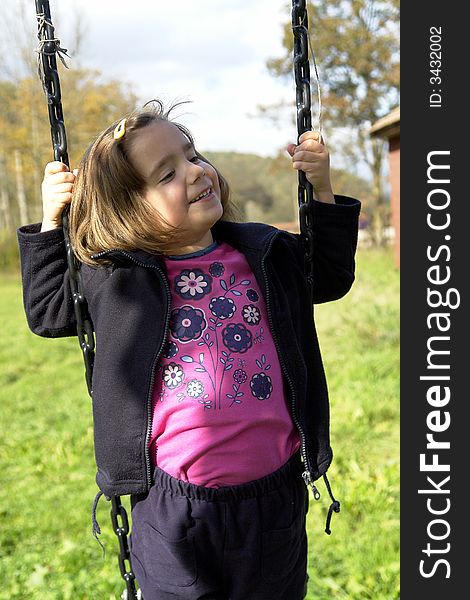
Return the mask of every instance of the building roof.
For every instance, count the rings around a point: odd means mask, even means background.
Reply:
[[[400,106],[398,106],[389,113],[374,123],[369,132],[371,136],[374,136],[388,139],[400,136]]]

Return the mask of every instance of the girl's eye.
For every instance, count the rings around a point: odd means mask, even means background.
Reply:
[[[172,171],[169,173],[159,181],[163,182],[170,179],[173,176],[174,172],[175,171]]]
[[[200,160],[198,156],[197,155],[193,157],[189,160],[192,162],[198,162]]]

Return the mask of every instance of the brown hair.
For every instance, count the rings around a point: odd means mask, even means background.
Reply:
[[[127,116],[125,136],[119,140],[114,139],[114,131],[120,120],[110,125],[87,149],[81,161],[74,187],[69,219],[70,240],[74,251],[80,261],[96,267],[97,262],[90,257],[93,253],[116,248],[131,250],[139,249],[158,254],[170,254],[183,245],[187,231],[170,224],[143,198],[146,182],[131,163],[128,157],[128,150],[136,131],[152,123],[163,121],[171,122],[194,144],[194,139],[187,128],[169,118],[170,111],[187,101],[174,103],[166,111],[161,100],[154,100]],[[212,165],[218,174],[223,210],[221,221],[241,221],[242,214],[236,205],[231,201],[229,185],[219,171]],[[199,159],[211,164],[203,155],[196,151]],[[102,264],[110,264],[109,260],[101,260]]]

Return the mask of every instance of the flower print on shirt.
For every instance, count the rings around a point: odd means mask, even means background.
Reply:
[[[203,310],[186,305],[175,309],[171,313],[169,326],[172,335],[182,342],[186,342],[200,338],[207,325]]]
[[[183,382],[184,376],[184,372],[181,365],[174,362],[172,362],[164,368],[162,376],[165,386],[169,388],[173,389],[179,386]]]
[[[211,292],[212,286],[212,277],[201,270],[197,268],[192,269],[184,269],[175,279],[175,289],[179,296],[180,296],[184,299],[198,300],[202,298],[207,294]]]
[[[185,399],[197,400],[206,409],[220,409],[226,406],[240,406],[245,395],[244,387],[258,400],[266,400],[271,396],[273,389],[271,378],[265,373],[270,367],[265,365],[264,353],[256,362],[260,371],[253,374],[252,359],[245,361],[239,356],[247,353],[254,344],[261,344],[264,339],[262,313],[258,303],[260,299],[258,291],[252,287],[252,279],[240,277],[238,281],[235,272],[228,272],[223,262],[213,261],[205,271],[194,266],[180,270],[173,280],[176,294],[180,298],[198,301],[206,298],[200,309],[190,304],[178,305],[171,311],[169,328],[174,341],[168,342],[163,355],[169,360],[177,356],[186,365],[184,372],[181,366],[171,362],[172,370],[167,366],[163,377],[167,388],[179,387],[176,397],[179,403]],[[197,346],[207,346],[198,356],[194,353],[180,353],[182,343],[189,343],[199,339]],[[223,393],[223,382],[232,368],[231,391]],[[210,299],[206,297],[210,292],[215,293]],[[236,357],[238,361],[238,368],[234,368]],[[244,296],[249,302],[243,304]],[[226,400],[222,404],[222,394]],[[204,377],[198,377],[204,372]]]
[[[241,323],[237,323],[233,324],[230,324],[222,330],[223,342],[226,347],[233,352],[245,353],[252,345],[252,333]]]
[[[246,305],[243,309],[242,313],[243,315],[244,321],[250,325],[258,325],[261,320],[261,314],[257,306],[251,305]],[[251,288],[246,291],[246,297],[253,303],[259,301],[259,296],[256,290]],[[256,344],[262,343],[265,340],[263,335],[264,331],[262,325],[259,330],[254,334],[253,343]]]
[[[253,289],[252,290],[251,288],[246,291],[246,295],[248,299],[252,302],[257,302],[259,299],[258,293]]]
[[[253,305],[245,305],[242,310],[242,315],[244,322],[251,326],[256,325],[260,322],[261,318],[259,309]]]
[[[210,274],[214,277],[221,277],[225,271],[225,269],[222,262],[214,262],[210,265],[209,270]]]
[[[189,275],[193,275],[191,281],[205,282],[205,277],[210,278],[210,287],[217,282],[220,286],[223,293],[210,299],[208,306],[212,316],[207,319],[204,310],[187,305],[173,310],[171,314],[170,329],[173,336],[183,342],[199,339],[198,346],[206,346],[206,352],[200,352],[198,362],[190,355],[181,356],[181,360],[186,363],[194,363],[196,372],[204,372],[209,377],[212,388],[213,402],[207,393],[200,401],[204,408],[222,408],[221,394],[225,372],[232,369],[234,358],[224,350],[219,358],[219,347],[220,341],[229,351],[244,354],[252,345],[252,334],[244,323],[230,323],[218,334],[224,322],[235,317],[237,312],[237,306],[229,294],[238,297],[243,295],[238,287],[250,285],[251,280],[245,278],[237,284],[235,274],[231,274],[228,281],[222,278],[225,271],[223,263],[212,262],[208,270],[214,278],[206,274],[200,269],[184,269],[175,280],[179,283],[183,281],[188,282]],[[243,319],[247,322],[255,324],[260,321],[260,315],[258,310],[255,306],[247,305]],[[181,296],[192,292],[181,285]],[[237,405],[244,394],[237,389]],[[197,291],[197,285],[193,284],[192,289]],[[200,293],[205,293],[205,287]]]
[[[256,332],[253,339],[253,344],[255,344],[262,343],[264,340],[265,339],[263,334],[264,332],[263,326],[262,328],[261,326],[259,332]]]
[[[202,395],[204,392],[204,384],[198,380],[194,379],[189,382],[185,392],[189,395],[188,396],[199,399],[198,401],[203,405],[205,409],[212,409],[212,400],[209,399],[209,394]],[[211,377],[209,372],[204,365],[204,354],[202,351],[199,355],[199,363],[191,355],[183,355],[180,359],[186,363],[194,363],[198,365],[194,370],[201,373],[206,372],[209,376],[212,385],[214,397],[215,397],[215,384]],[[197,344],[201,345],[202,341]],[[209,344],[212,345],[213,341]],[[182,393],[180,396],[184,396]]]
[[[232,299],[228,298],[224,296],[220,296],[216,298],[212,298],[210,302],[209,307],[213,315],[218,318],[222,320],[230,318],[235,314],[236,310],[236,306]]]
[[[271,396],[273,388],[272,384],[272,380],[264,371],[253,375],[250,382],[250,386],[252,395],[259,400],[266,400]],[[259,369],[268,370],[271,368],[271,364],[266,364],[266,356],[263,354],[260,361],[256,358],[256,363]]]
[[[179,349],[177,344],[174,342],[170,340],[168,340],[163,351],[163,356],[168,359],[173,358],[177,354]]]
[[[205,393],[204,395],[204,386],[202,382],[198,380],[194,379],[188,383],[187,390],[186,390],[189,397],[193,398],[197,398],[199,403],[202,404],[205,409],[212,409],[212,402],[209,398],[209,394]]]
[[[239,358],[238,361],[240,368],[236,369],[233,374],[233,379],[235,383],[232,384],[233,394],[226,393],[226,397],[232,400],[230,407],[234,404],[241,404],[242,402],[241,398],[244,396],[244,392],[239,391],[242,384],[246,382],[247,378],[247,374],[243,367],[245,367],[247,361]]]
[[[196,379],[193,379],[188,382],[186,389],[186,394],[191,397],[194,398],[198,398],[203,395],[204,390],[204,386],[202,382]]]

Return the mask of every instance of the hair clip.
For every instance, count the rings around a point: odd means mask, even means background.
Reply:
[[[127,118],[123,118],[119,123],[114,130],[114,139],[117,140],[121,139],[125,134],[126,130],[126,126]]]

